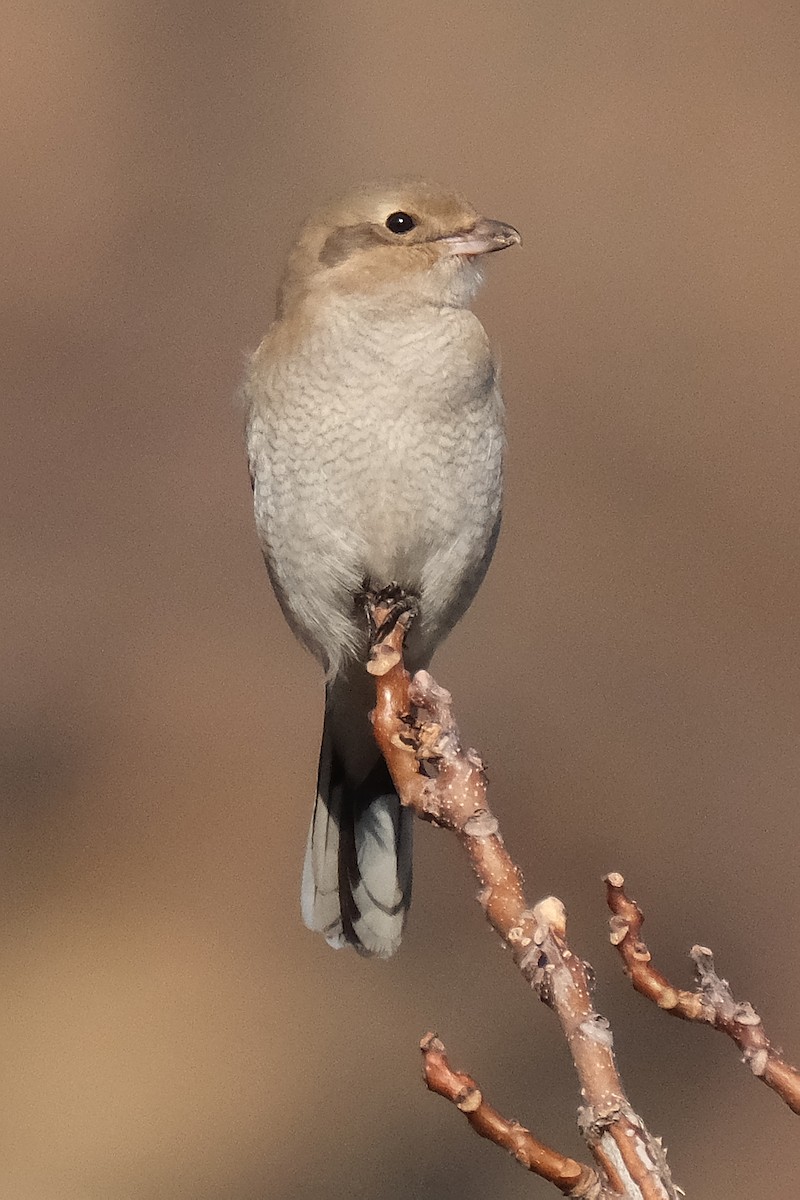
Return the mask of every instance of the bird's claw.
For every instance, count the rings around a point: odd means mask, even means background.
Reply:
[[[418,612],[418,603],[417,598],[403,589],[400,585],[392,584],[378,591],[367,594],[366,607],[371,646],[378,644],[392,632],[401,618],[405,618],[404,623],[406,629]]]
[[[393,584],[378,590],[366,588],[360,597],[365,610],[369,647],[368,671],[374,674],[383,674],[400,660],[401,652],[397,647],[386,644],[387,640],[400,624],[402,628],[401,646],[403,637],[418,611],[418,599],[397,584]]]

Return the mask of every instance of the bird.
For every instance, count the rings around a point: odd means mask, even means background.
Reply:
[[[496,363],[485,330],[470,306],[482,280],[484,256],[522,242],[514,226],[485,218],[462,196],[437,185],[417,180],[360,186],[310,217],[299,231],[279,287],[275,320],[247,364],[242,392],[256,528],[272,585],[289,627],[325,669],[326,698],[316,797],[302,877],[301,908],[304,923],[335,947],[351,945],[364,955],[387,958],[398,949],[411,896],[412,813],[403,808],[372,733],[369,715],[374,703],[374,681],[366,670],[370,634],[365,599],[392,595],[415,613],[406,641],[405,662],[411,672],[428,666],[434,651],[469,607],[488,568],[500,528],[505,447],[504,414]]]

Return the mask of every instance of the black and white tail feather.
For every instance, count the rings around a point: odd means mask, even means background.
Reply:
[[[304,922],[310,929],[321,932],[332,947],[353,946],[362,954],[386,958],[397,951],[411,899],[413,813],[402,807],[385,763],[377,748],[369,721],[369,692],[344,680],[335,680],[328,688],[315,806],[311,822],[302,879],[301,903]]]

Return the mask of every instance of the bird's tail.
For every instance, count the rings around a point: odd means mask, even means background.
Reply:
[[[374,702],[374,682],[364,672],[364,682],[338,678],[328,687],[316,801],[310,829],[302,882],[302,915],[308,928],[322,932],[331,946],[352,945],[363,954],[389,958],[398,948],[411,896],[413,814],[401,806],[391,778],[374,740],[368,714]]]

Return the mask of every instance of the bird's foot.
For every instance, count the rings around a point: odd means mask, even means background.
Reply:
[[[419,604],[417,596],[404,590],[400,585],[392,584],[375,593],[372,605],[373,620],[376,626],[373,639],[376,643],[386,638],[402,618],[406,630],[419,612]]]
[[[418,612],[418,598],[396,583],[380,589],[365,589],[361,596],[365,610],[369,643],[369,654],[367,669],[372,674],[383,675],[402,658],[402,647],[406,632]]]

